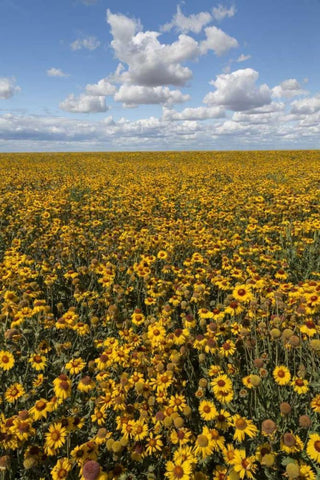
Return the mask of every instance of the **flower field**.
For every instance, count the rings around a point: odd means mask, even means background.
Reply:
[[[270,480],[285,479],[316,480],[320,478],[320,151],[288,151],[284,152],[222,152],[0,154],[0,479],[164,480]]]

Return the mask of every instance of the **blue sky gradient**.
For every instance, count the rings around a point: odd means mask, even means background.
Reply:
[[[1,0],[0,8],[0,151],[130,150],[319,148],[320,128],[320,31],[318,27],[320,16],[320,2],[316,0],[276,0],[262,1],[246,0],[214,2],[205,0],[176,3],[166,0],[160,2],[99,0],[58,0],[51,2],[40,0]]]

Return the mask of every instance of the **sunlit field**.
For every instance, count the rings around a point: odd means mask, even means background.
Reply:
[[[320,151],[288,151],[284,152],[225,152],[0,154],[0,479],[161,480],[320,479]]]

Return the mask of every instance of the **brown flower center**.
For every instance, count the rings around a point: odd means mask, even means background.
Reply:
[[[175,478],[179,479],[184,477],[184,472],[183,468],[179,465],[178,465],[176,466],[175,466],[173,471]]]
[[[247,426],[247,422],[242,418],[238,419],[237,419],[235,423],[236,428],[240,430],[245,430],[245,429]]]

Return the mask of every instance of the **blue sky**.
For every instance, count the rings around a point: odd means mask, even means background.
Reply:
[[[320,12],[320,0],[261,0],[215,1],[202,0],[177,3],[167,0],[159,2],[108,0],[0,0],[0,151],[42,151],[220,149],[319,148],[320,128],[320,31],[318,27]]]

